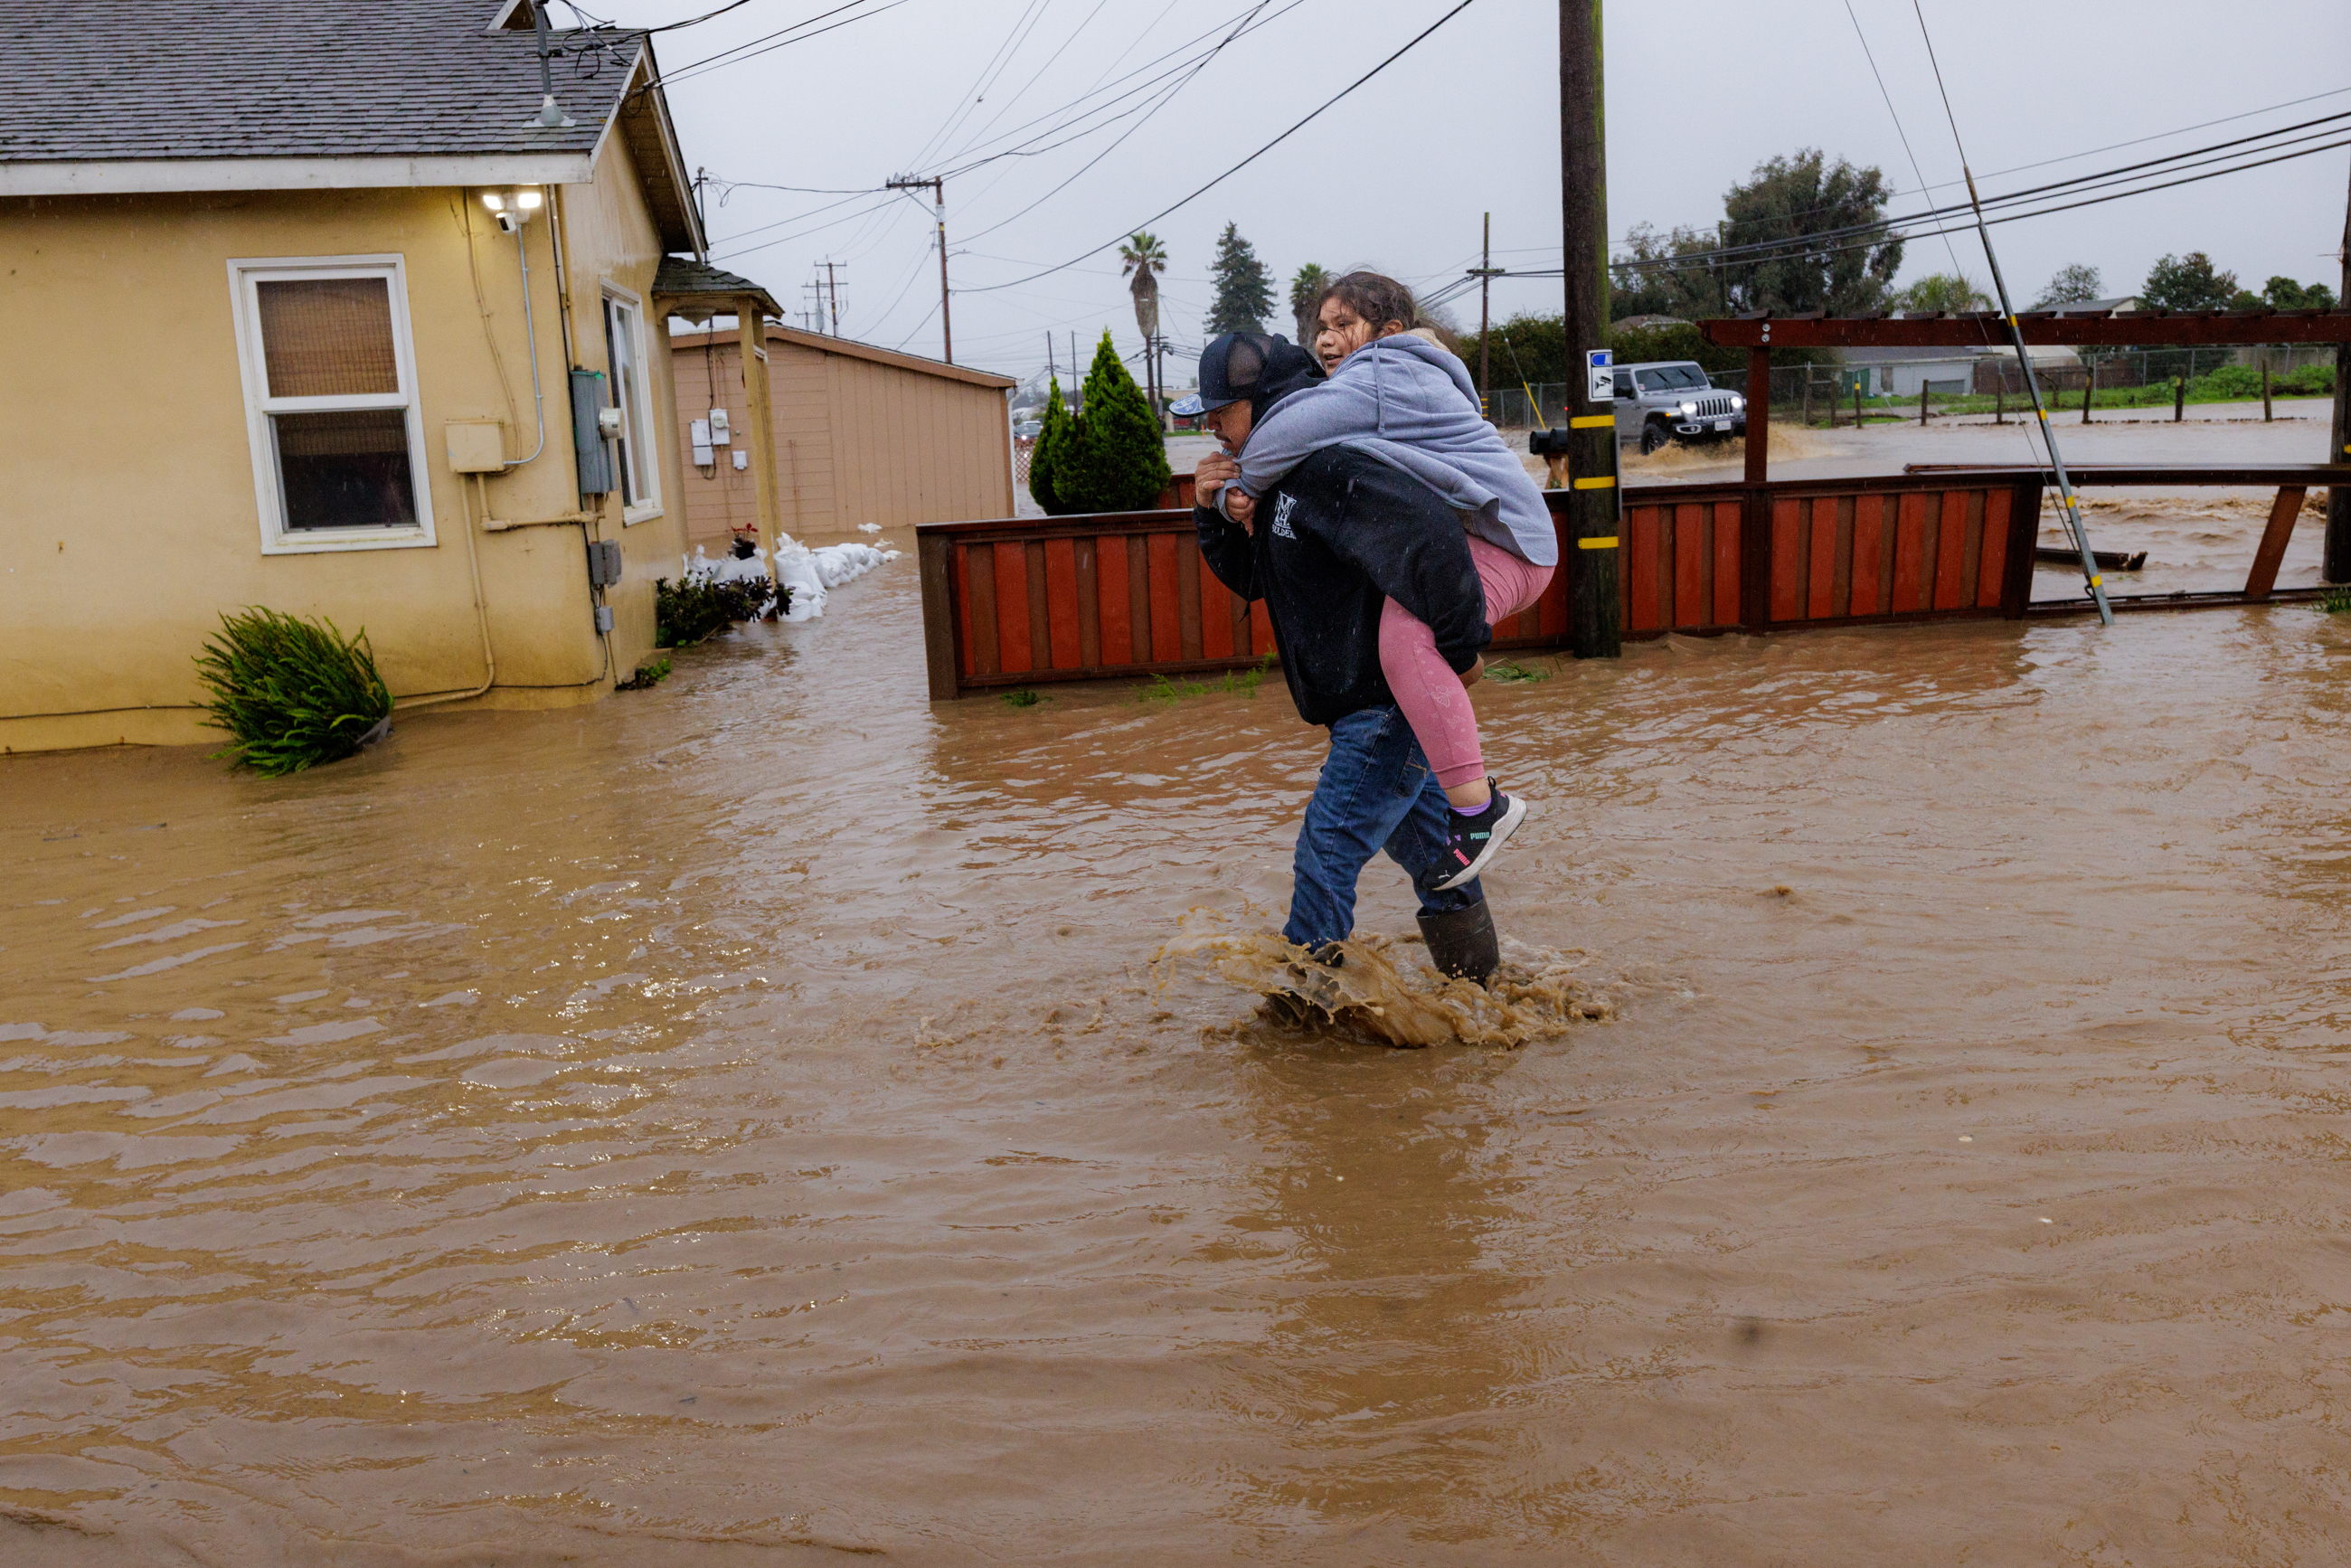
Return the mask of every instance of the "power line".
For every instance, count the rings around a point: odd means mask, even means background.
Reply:
[[[1985,220],[1990,225],[1997,225],[2116,201],[2249,171],[2351,145],[2351,135],[2342,140],[2159,183],[2069,202],[2059,202]],[[1738,246],[1613,265],[1619,267],[1673,271],[1751,250],[1756,246]],[[1882,246],[1887,236],[1882,235],[1857,242],[1829,246],[1804,245],[1802,255],[1823,256]],[[1968,231],[1975,226],[1972,221],[1900,235],[1906,241]],[[1508,276],[1531,277],[1560,277],[1559,269],[1531,269],[1512,272]],[[1768,246],[1785,246],[1798,242],[1783,241],[1762,242]],[[1985,203],[1989,206],[2006,197]]]
[[[1292,0],[1271,16],[1255,19],[1268,0],[1259,0],[1237,18],[1238,27],[1218,38],[1218,34],[1235,26],[1232,21],[1220,24],[1116,79],[1122,83],[1179,54],[1207,38],[1218,39],[1203,53],[1186,56],[1169,68],[1140,81],[1092,108],[1076,112],[1005,149],[957,164],[945,172],[952,178],[1002,158],[1037,156],[1140,111],[1150,103],[1149,94],[1170,78],[1196,73],[1197,65],[1217,53],[1236,38],[1257,30],[1305,2]],[[1036,145],[1110,110],[1112,106],[1138,95],[1146,95],[1144,103],[1129,108],[1092,127],[1040,147]],[[1068,103],[1004,132],[997,141],[1016,136],[1086,102],[1099,89],[1092,89]],[[976,139],[955,155],[959,158],[989,142]]]
[[[1144,126],[1211,63],[1223,48],[1247,31],[1247,20],[1255,17],[1272,0],[1261,0],[1244,21],[1197,62],[1187,74],[1166,89],[1124,132],[1059,183],[1005,219],[976,232],[970,238],[981,237],[1012,223],[1061,193],[1099,163]],[[1303,0],[1291,0],[1293,7]]]
[[[881,15],[906,4],[909,0],[885,0],[873,9],[848,16],[827,26],[802,31],[812,23],[866,4],[871,0],[853,0],[850,3],[745,44],[659,77],[647,87],[668,87],[727,66],[739,63]],[[798,37],[783,37],[796,32]]]
[[[1038,83],[1107,5],[1109,0],[1096,0],[1095,5],[1023,86],[1000,106],[995,116],[980,129],[979,134],[984,135],[1032,88]]]
[[[1261,157],[1381,72],[1477,1],[1460,0],[1450,10],[1385,58],[1262,146],[1186,196],[1152,215],[1126,227],[1121,234],[1055,267],[1010,282],[965,290],[971,293],[993,291],[1018,286],[1062,269],[1111,247],[1186,205]]]
[[[2351,88],[2344,88],[2283,101],[2208,120],[2134,138],[2115,143],[1990,172],[1983,177],[1988,180],[2069,162],[2130,146],[2139,145],[2278,110],[2350,93]],[[1923,183],[1919,188],[1891,193],[1888,200],[1912,195],[1924,195],[1933,191],[1959,187],[1962,182],[1946,182],[1931,184]],[[2304,126],[2321,123],[2342,116],[2326,116],[2239,140],[2257,140]],[[1614,237],[1608,242],[1612,247],[1621,248],[1637,244],[1637,235]],[[1817,206],[1782,214],[1784,222],[1816,212],[1827,210],[1826,206]],[[1500,251],[1496,254],[1524,254],[1517,251]],[[2175,158],[2189,155],[2183,153],[2169,155]],[[2223,142],[2212,146],[2225,146],[2232,143]],[[1885,84],[1880,77],[1881,91]],[[1869,47],[1864,39],[1865,51]],[[1914,174],[1917,166],[1914,157]]]
[[[1926,180],[1914,149],[1908,140],[1891,95],[1850,0],[1844,0],[1844,5],[1895,127],[1897,136],[1913,168],[1915,177],[1920,181],[1920,193],[1924,194],[1932,188]],[[1946,235],[1946,248],[1951,261],[1955,278],[1964,276],[1964,272],[1951,240]]]
[[[1032,25],[1032,18],[1041,17],[1042,9],[1050,5],[1051,0],[1029,0],[1027,7],[989,57],[971,88],[962,94],[947,117],[917,151],[908,167],[919,167],[933,148],[942,142],[983,96],[999,60],[1008,66],[1010,55],[1025,37],[1024,25]]]
[[[2351,110],[2297,124],[2111,169],[2097,171],[1989,198],[1984,204],[1995,208],[2011,206],[2071,190],[2092,189],[2133,178],[2148,178],[2171,169],[2194,168],[2272,149],[2244,147],[2247,142],[2270,141],[2275,145],[2292,145],[2273,141],[2289,133],[2351,118]],[[1633,270],[1674,269],[1676,264],[1698,257],[1719,258],[1796,246],[1801,250],[1817,246],[1821,241],[1866,234],[1879,236],[1868,243],[1879,244],[1892,238],[1934,237],[1943,230],[1904,235],[1894,232],[1907,225],[1928,222],[1972,210],[1967,202],[1942,204],[1912,214],[1784,237],[1747,242],[1671,256],[1630,259],[1610,263],[1613,267]],[[2235,163],[2214,173],[2231,172],[2283,159]],[[2287,159],[2326,150],[2336,143],[2330,142],[2283,156]],[[2342,131],[2340,125],[2294,140],[2310,141]],[[2182,180],[2141,187],[2147,192],[2193,181]],[[2067,211],[2069,206],[2053,206],[2041,211]],[[2203,158],[2205,154],[2218,152],[2223,157]],[[2224,152],[2231,146],[2242,150],[2233,153]]]

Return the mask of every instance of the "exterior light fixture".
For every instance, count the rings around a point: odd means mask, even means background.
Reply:
[[[498,226],[504,233],[516,234],[544,204],[544,193],[537,187],[519,187],[507,190],[489,189],[482,192],[483,204],[496,216]]]

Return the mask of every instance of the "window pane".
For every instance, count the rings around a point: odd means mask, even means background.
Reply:
[[[396,409],[272,415],[287,527],[289,531],[360,527],[413,527],[417,520],[405,413]]]
[[[397,393],[399,389],[387,278],[374,277],[294,281],[262,281],[257,286],[258,311],[270,396],[278,398]]]

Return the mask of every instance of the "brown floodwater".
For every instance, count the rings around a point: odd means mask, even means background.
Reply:
[[[1520,1044],[1391,1049],[1361,1026],[1303,1032],[1270,1022],[1220,971],[1287,898],[1289,840],[1321,752],[1276,685],[1147,706],[1124,688],[1053,689],[1039,706],[925,703],[911,559],[836,592],[822,622],[749,629],[685,655],[665,686],[568,713],[417,715],[366,758],[282,782],[230,776],[193,749],[16,758],[0,766],[0,1560],[12,1563],[788,1563],[867,1552],[914,1563],[2291,1563],[2338,1559],[2351,1537],[2351,1068],[2344,1014],[2349,623],[2304,606],[2083,622],[1659,641],[1609,664],[1527,660],[1542,680],[1480,688],[1493,760],[1537,813],[1489,884],[1517,966],[1561,1000]],[[1401,872],[1368,874],[1361,928],[1408,975],[1419,962]]]

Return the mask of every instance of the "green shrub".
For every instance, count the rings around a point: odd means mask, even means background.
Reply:
[[[375,665],[363,630],[354,639],[344,639],[329,621],[307,621],[254,606],[239,615],[222,615],[222,631],[195,660],[199,680],[211,694],[208,725],[228,731],[233,742],[214,755],[266,776],[282,776],[351,756],[390,718],[393,701]]]
[[[1054,403],[1049,403],[1043,430],[1031,454],[1031,493],[1050,515],[1140,510],[1154,507],[1171,479],[1163,432],[1142,392],[1119,359],[1109,332],[1105,329],[1084,383],[1081,413],[1057,424]]]
[[[1016,708],[1030,707],[1036,706],[1042,700],[1039,693],[1029,688],[1018,688],[1003,694],[1001,699],[1007,706]]]
[[[2258,367],[2240,364],[2231,364],[2220,367],[2190,386],[2191,394],[2199,392],[2216,397],[2233,399],[2257,398],[2262,392],[2262,375]]]
[[[639,666],[629,680],[616,684],[616,691],[631,691],[651,689],[670,674],[674,667],[672,660],[663,658]]]
[[[1049,516],[1062,515],[1071,509],[1061,505],[1055,481],[1055,471],[1070,436],[1071,418],[1055,376],[1050,382],[1049,394],[1039,434],[1031,449],[1029,483],[1032,497]]]

